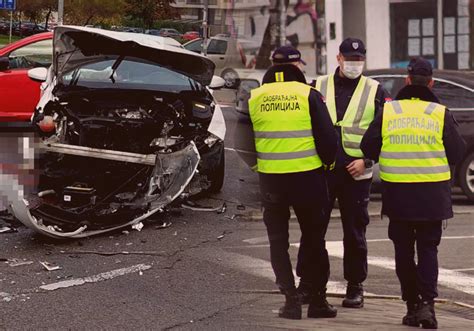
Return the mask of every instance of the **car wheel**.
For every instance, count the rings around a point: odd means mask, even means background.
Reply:
[[[474,201],[474,152],[468,155],[464,160],[461,165],[459,169],[459,181],[461,188],[466,196],[467,196],[469,200]]]
[[[227,69],[222,72],[221,76],[225,81],[225,87],[228,88],[236,88],[238,84],[239,80],[239,77],[236,71],[232,69]]]
[[[220,160],[220,161],[215,170],[210,176],[209,174],[209,179],[211,184],[208,190],[208,192],[212,193],[216,193],[220,191],[222,189],[224,181],[225,173],[225,151],[223,148],[221,153]]]

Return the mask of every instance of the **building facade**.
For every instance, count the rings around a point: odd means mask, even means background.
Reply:
[[[275,47],[283,43],[295,45],[302,53],[303,57],[307,63],[306,72],[311,75],[322,74],[333,71],[337,66],[336,56],[340,42],[347,37],[357,37],[365,42],[367,49],[367,69],[375,69],[395,67],[405,67],[410,59],[415,56],[422,56],[430,60],[436,68],[463,70],[474,70],[474,0],[290,0],[286,9],[284,0],[209,0],[208,20],[211,34],[226,33],[250,40],[259,45],[263,43],[265,32],[275,13],[278,20],[277,24],[272,26],[272,46]],[[182,19],[203,19],[203,0],[176,0],[174,6],[179,9]]]

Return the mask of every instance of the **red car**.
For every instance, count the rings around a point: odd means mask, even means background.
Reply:
[[[199,32],[195,31],[188,31],[183,34],[182,39],[190,41],[196,39],[200,37]]]
[[[52,42],[53,32],[44,32],[19,40],[0,49],[0,96],[0,122],[29,121],[32,114],[40,98],[40,83],[32,81],[28,76],[28,70],[35,67],[49,67],[52,60]]]

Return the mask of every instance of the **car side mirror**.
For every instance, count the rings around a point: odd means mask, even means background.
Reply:
[[[37,67],[39,68],[34,68],[29,70],[28,73],[29,78],[33,80],[34,81],[41,82],[45,82],[47,77],[48,69],[43,67]]]
[[[225,80],[222,78],[218,76],[214,75],[209,86],[210,89],[215,89],[213,90],[219,89],[225,86]]]
[[[7,57],[0,57],[0,71],[4,71],[9,69],[10,67],[10,59]]]

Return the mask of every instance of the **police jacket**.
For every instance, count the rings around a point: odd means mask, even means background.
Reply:
[[[314,89],[311,89],[308,99],[312,130],[317,152],[323,164],[329,165],[333,163],[335,159],[337,147],[337,136],[326,106],[320,93]],[[288,190],[294,192],[290,200],[297,202],[312,201],[321,194],[319,190],[327,190],[324,176],[321,168],[314,170],[312,174],[305,172],[293,174],[259,174],[261,184],[272,186],[274,182],[281,186],[287,186]],[[276,82],[275,72],[283,72],[284,81],[296,81],[307,84],[304,74],[295,66],[290,64],[283,64],[281,65],[275,65],[268,69],[262,80],[263,84]],[[316,178],[317,182],[312,185],[308,185],[308,176],[313,179]],[[321,174],[314,177],[314,172]]]
[[[382,182],[382,213],[394,221],[433,221],[449,219],[453,217],[451,198],[451,181],[417,183],[406,183]],[[449,164],[454,165],[461,160],[465,151],[465,143],[457,129],[457,125],[450,112],[446,109],[444,121],[443,136],[443,143]],[[366,157],[378,162],[382,146],[382,129],[383,113],[379,113],[368,129],[361,142],[361,149]],[[403,88],[397,95],[396,100],[410,99],[415,98],[425,101],[439,103],[438,99],[428,87],[409,85]]]
[[[327,165],[333,163],[335,158],[337,145],[337,137],[326,106],[320,93],[316,89],[311,89],[308,99],[313,135],[315,141],[317,152],[323,163]],[[307,84],[303,73],[295,66],[290,64],[283,64],[281,65],[275,65],[268,69],[263,78],[262,84],[271,83],[276,81],[275,73],[279,72],[283,72],[284,82],[295,81]]]
[[[343,118],[350,101],[359,82],[360,78],[354,79],[350,79],[345,77],[341,77],[339,73],[341,69],[338,67],[335,72],[334,77],[335,98],[336,104],[337,121],[341,121]],[[341,127],[335,127],[339,138],[338,143],[339,141],[336,159],[336,167],[344,167],[344,168],[356,158],[349,155],[345,152],[342,145],[341,132]],[[391,101],[390,96],[386,90],[379,84],[375,95],[374,116],[375,117],[382,112],[385,101]]]

